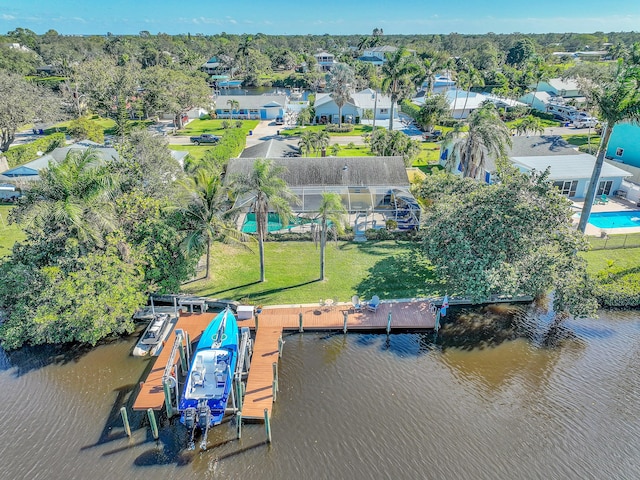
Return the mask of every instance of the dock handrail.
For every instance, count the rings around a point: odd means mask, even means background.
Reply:
[[[179,329],[175,332],[175,338],[170,355],[164,370],[163,377],[163,383],[169,380],[172,385],[169,385],[175,389],[176,400],[179,398],[179,393],[177,375],[173,375],[173,370],[176,356],[183,341],[183,331]]]
[[[245,370],[245,361],[246,363],[246,369],[248,372],[249,366],[249,356],[247,350],[249,347],[250,335],[250,331],[248,327],[241,327],[241,338],[240,347],[238,351],[238,360],[236,366],[235,378],[241,382],[243,373]]]

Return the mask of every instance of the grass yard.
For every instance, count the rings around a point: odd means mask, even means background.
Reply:
[[[377,294],[383,299],[391,299],[442,295],[444,291],[429,263],[420,252],[417,243],[395,241],[371,242],[364,243],[342,242],[329,244],[326,251],[326,281],[319,282],[319,251],[312,242],[266,242],[265,247],[266,282],[259,283],[259,258],[256,244],[251,252],[238,246],[216,243],[212,248],[212,267],[211,278],[190,283],[183,288],[185,292],[209,297],[248,301],[254,304],[293,304],[318,302],[322,298],[334,298],[341,302],[348,301],[354,293],[366,299]]]
[[[589,153],[589,147],[592,154],[596,154],[600,143],[601,137],[593,131],[589,136],[587,132],[579,134],[564,135],[561,137],[570,144],[578,147],[581,152]]]
[[[299,136],[305,131],[313,131],[313,132],[326,130],[324,125],[310,125],[303,127],[297,127],[289,129],[284,129],[280,131],[280,135],[287,137],[295,136]],[[330,136],[360,136],[365,133],[370,133],[372,130],[372,126],[369,125],[355,124],[353,130],[349,132],[328,132]]]
[[[431,164],[438,163],[440,154],[440,143],[430,142],[424,142],[420,144],[421,153],[414,160],[412,165],[416,167],[425,166]]]
[[[618,249],[594,250],[580,253],[588,262],[587,270],[590,275],[594,275],[603,270],[607,269],[609,262],[614,262],[614,266],[632,270],[636,270],[640,268],[640,248],[628,248],[624,249],[620,248]]]
[[[105,135],[115,135],[115,123],[112,119],[100,117],[97,115],[93,115],[90,120],[100,125],[103,130]],[[71,121],[72,120],[58,123],[49,128],[45,129],[44,132],[47,135],[58,132],[66,132]],[[151,120],[134,120],[129,122],[131,128],[145,127],[155,123]]]
[[[187,151],[192,158],[197,161],[201,160],[204,156],[206,152],[212,148],[212,145],[205,145],[207,144],[199,145],[185,145],[169,144],[169,149],[177,151]]]
[[[194,136],[206,133],[212,133],[221,136],[224,134],[225,130],[222,126],[222,122],[225,120],[219,119],[195,119],[187,124],[184,128],[178,131],[178,135],[185,136]],[[250,130],[254,130],[259,123],[259,120],[241,120],[242,124],[241,128],[247,135]],[[228,122],[235,126],[237,120],[226,120]]]
[[[9,255],[13,246],[16,241],[19,241],[25,238],[24,232],[15,224],[9,225],[7,217],[13,207],[9,206],[0,206],[0,258]]]

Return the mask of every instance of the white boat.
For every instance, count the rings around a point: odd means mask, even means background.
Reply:
[[[134,348],[132,354],[135,356],[153,356],[158,355],[168,335],[175,325],[177,320],[177,316],[166,313],[156,313],[153,317],[140,339]]]

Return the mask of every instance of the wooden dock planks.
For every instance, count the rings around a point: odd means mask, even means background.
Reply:
[[[188,313],[182,313],[179,318],[176,325],[165,342],[160,354],[155,358],[155,362],[152,367],[145,381],[141,383],[140,389],[136,399],[133,405],[133,410],[146,410],[149,408],[156,410],[161,410],[164,405],[164,395],[162,383],[162,379],[166,365],[168,361],[175,338],[175,333],[176,329],[181,329],[189,333],[190,339],[192,342],[198,338],[206,327],[213,319],[215,314],[211,313],[198,314]],[[179,362],[179,357],[176,355],[175,363]]]
[[[242,410],[242,419],[259,420],[264,420],[264,410],[267,409],[270,416],[273,405],[273,363],[278,363],[278,340],[282,334],[282,327],[259,326],[255,339],[251,363]]]

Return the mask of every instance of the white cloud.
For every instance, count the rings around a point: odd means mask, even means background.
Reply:
[[[15,16],[7,14],[2,14],[0,17],[3,20],[15,20],[16,18]]]

